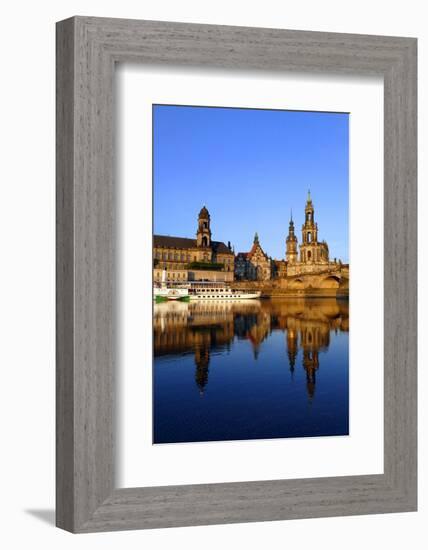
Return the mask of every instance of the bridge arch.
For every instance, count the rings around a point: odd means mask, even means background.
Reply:
[[[339,288],[341,282],[340,278],[334,275],[330,275],[320,281],[320,288],[331,289],[335,289]]]
[[[304,288],[304,284],[302,279],[298,278],[293,280],[290,282],[290,288],[296,290],[303,290]]]

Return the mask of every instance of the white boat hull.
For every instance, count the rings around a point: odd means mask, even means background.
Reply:
[[[188,298],[189,294],[188,289],[184,288],[155,288],[153,293],[154,299],[159,298],[157,299],[162,299],[171,301],[180,300]]]
[[[194,294],[190,294],[190,300],[193,301],[238,301],[256,299],[260,298],[261,294],[260,292],[255,292],[253,293],[244,293],[222,294],[214,295]]]

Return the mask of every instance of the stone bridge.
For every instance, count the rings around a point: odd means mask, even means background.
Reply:
[[[349,296],[349,267],[338,265],[332,269],[331,267],[314,272],[301,273],[283,278],[279,278],[268,281],[255,281],[235,282],[231,285],[237,288],[244,288],[261,290],[263,296],[270,297],[279,296],[297,297],[312,296],[345,297]]]
[[[315,290],[328,290],[345,291],[349,292],[349,268],[344,268],[339,266],[335,269],[328,269],[314,273],[304,273],[288,277],[280,280],[280,286],[285,289],[302,290],[308,291]]]

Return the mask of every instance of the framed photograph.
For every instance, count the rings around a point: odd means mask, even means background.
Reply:
[[[417,509],[416,328],[416,39],[129,20],[75,17],[57,23],[57,526],[73,532],[85,532],[412,511]]]
[[[154,204],[153,271],[154,289],[153,444],[349,435],[348,341],[349,323],[348,201],[348,113],[302,112],[279,110],[166,105],[153,105]],[[320,237],[322,230],[334,240],[340,259],[333,257],[328,242]],[[315,398],[318,372],[324,386]],[[287,212],[286,204],[299,205],[301,210]],[[305,182],[316,179],[310,191],[304,188]],[[178,205],[175,217],[171,217],[171,205]]]

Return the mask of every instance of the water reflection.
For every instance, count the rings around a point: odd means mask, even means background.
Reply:
[[[161,443],[339,435],[348,435],[348,332],[349,328],[348,303],[334,299],[302,299],[235,302],[217,302],[163,303],[154,306],[154,312],[153,443]]]
[[[247,341],[251,347],[254,360],[258,360],[261,346],[276,331],[284,333],[284,344],[287,354],[289,371],[292,378],[298,365],[298,351],[302,350],[301,365],[305,372],[307,395],[312,399],[315,393],[316,373],[320,367],[320,352],[327,351],[330,344],[330,332],[348,332],[349,328],[348,302],[332,298],[308,299],[298,299],[208,303],[200,302],[168,302],[154,305],[154,356],[194,354],[195,370],[194,376],[196,385],[202,396],[209,380],[210,350],[229,352],[235,340]]]

